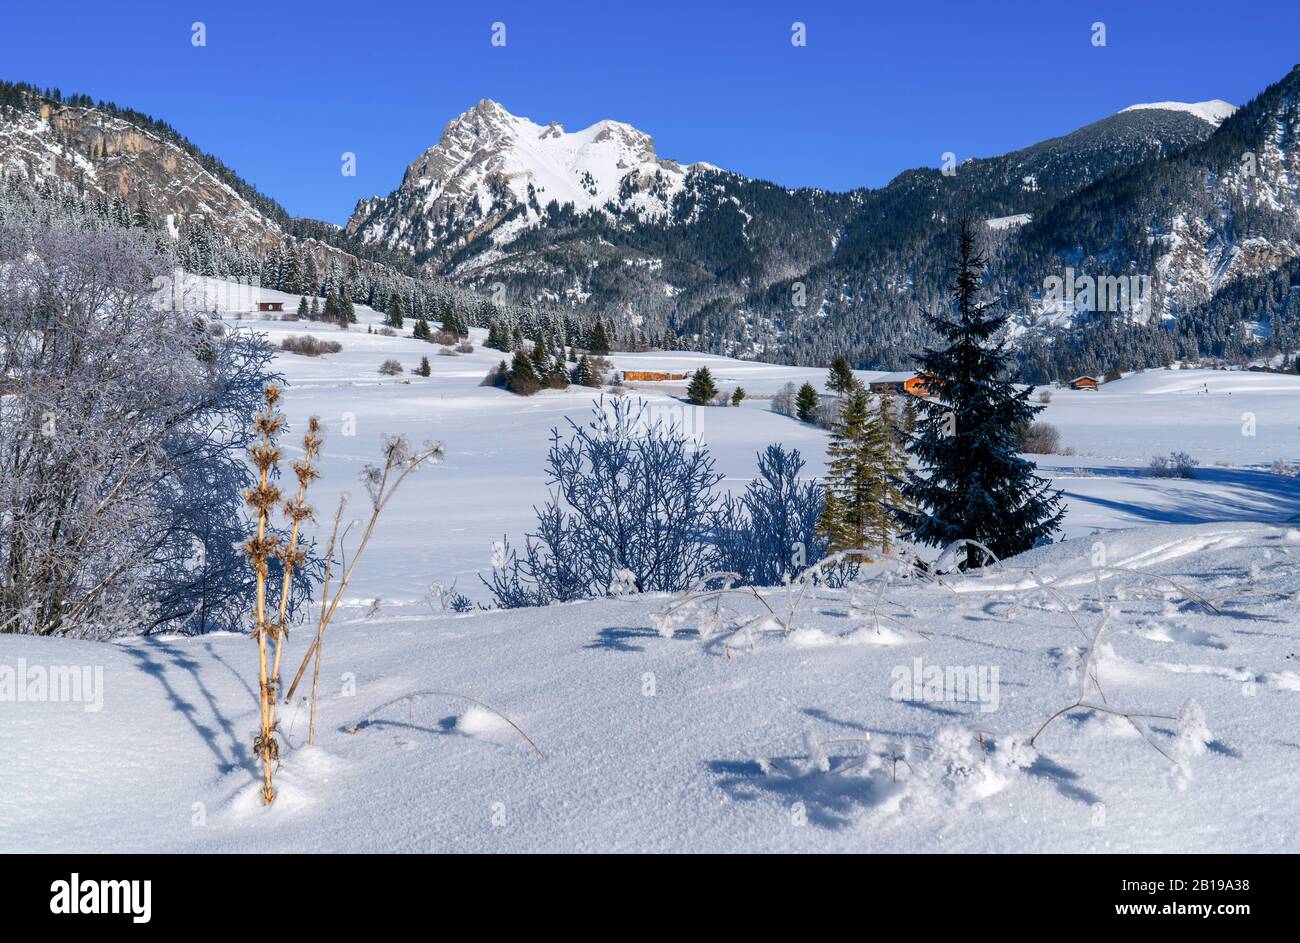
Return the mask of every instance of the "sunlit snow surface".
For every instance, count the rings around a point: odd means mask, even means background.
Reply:
[[[352,851],[483,850],[1121,851],[1300,850],[1292,815],[1300,800],[1300,665],[1296,635],[1300,488],[1268,470],[1274,459],[1296,459],[1300,377],[1239,372],[1153,370],[1086,392],[1056,391],[1044,414],[1076,454],[1040,458],[1040,466],[1067,495],[1066,542],[1037,550],[976,578],[892,583],[877,603],[841,593],[812,594],[798,606],[787,635],[766,613],[749,636],[704,639],[688,617],[666,638],[656,617],[667,597],[642,597],[460,616],[434,610],[423,598],[435,578],[486,602],[475,574],[491,567],[492,541],[524,534],[546,492],[542,470],[549,428],[589,416],[592,393],[575,389],[523,399],[477,384],[499,351],[448,357],[414,339],[365,334],[379,317],[365,308],[351,331],[300,323],[249,321],[274,339],[310,331],[341,341],[343,352],[313,360],[284,354],[289,453],[308,415],[320,414],[326,429],[324,475],[310,496],[325,521],[342,490],[359,513],[366,497],[355,475],[377,456],[382,432],[445,440],[448,460],[409,479],[386,513],[326,644],[317,746],[306,748],[306,708],[283,708],[284,763],[273,808],[260,806],[249,752],[257,722],[255,645],[239,634],[99,643],[0,636],[0,665],[102,666],[102,710],[79,703],[0,702],[0,850]],[[615,355],[618,368],[677,369],[708,363],[722,390],[742,385],[751,396],[740,409],[689,410],[678,399],[684,383],[644,393],[658,413],[699,435],[735,488],[754,472],[754,453],[772,441],[798,447],[820,475],[825,433],[770,412],[760,396],[824,373],[689,354]],[[1080,711],[1060,717],[1029,750],[1023,741],[1077,695],[1080,653],[1104,617],[1109,630],[1093,664],[1112,707],[1182,719],[1145,721],[1147,739],[1124,719]],[[897,681],[920,665],[998,671],[997,703],[899,694]],[[1153,479],[1142,471],[1152,454],[1184,449],[1202,463],[1192,480]],[[428,354],[434,376],[379,377],[377,366],[390,356],[413,368]],[[292,631],[286,663],[295,668],[310,632]],[[909,758],[883,766],[880,754],[898,750]],[[736,618],[759,613],[737,597]],[[768,600],[787,619],[784,591]],[[1113,567],[1098,582],[1098,553]]]

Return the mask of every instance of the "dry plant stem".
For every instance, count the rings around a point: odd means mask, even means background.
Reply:
[[[473,697],[455,692],[424,690],[410,693],[386,702],[373,710],[361,721],[348,728],[348,732],[355,733],[367,726],[375,714],[393,705],[424,696],[435,696],[456,698],[470,702],[487,710],[499,717],[511,726],[528,744],[540,758],[545,759],[545,755],[527,733],[517,724],[503,713],[490,705]]]
[[[326,609],[324,594],[322,598],[322,613],[315,638],[304,657],[286,698],[291,699],[312,657],[318,658],[325,632],[349,584],[382,512],[393,495],[408,475],[425,462],[442,454],[441,444],[406,459],[402,458],[402,446],[395,442],[390,444],[383,469],[372,493],[372,510],[367,525],[351,561],[344,564],[342,576]],[[400,473],[393,477],[394,470],[401,467]],[[315,701],[313,696],[313,713],[315,709]]]
[[[280,683],[280,666],[284,641],[287,636],[287,610],[290,597],[292,580],[295,568],[302,565],[302,555],[296,550],[302,521],[312,519],[312,510],[304,501],[309,484],[319,474],[312,462],[318,456],[322,440],[319,434],[319,419],[313,416],[309,421],[308,430],[303,439],[304,458],[293,465],[299,485],[295,500],[285,506],[285,513],[292,521],[290,539],[286,551],[282,554],[283,574],[275,639],[274,661],[272,675],[271,708],[273,712]]]
[[[268,561],[276,549],[277,541],[268,531],[271,509],[279,501],[280,493],[271,480],[271,474],[278,462],[279,452],[275,445],[275,436],[283,426],[283,417],[274,412],[280,393],[278,386],[270,385],[263,391],[267,409],[254,420],[260,440],[250,451],[258,470],[258,486],[245,494],[245,501],[258,512],[256,536],[244,546],[255,571],[256,585],[254,620],[254,634],[259,650],[259,694],[261,729],[254,746],[263,766],[262,799],[269,805],[275,796],[272,786],[273,761],[278,761],[278,744],[275,739],[274,703],[275,697],[271,690],[268,657],[268,635],[275,630],[267,618],[267,589]]]
[[[346,496],[342,496],[336,511],[327,553],[325,577],[322,588],[321,611],[318,623],[318,632],[313,642],[315,653],[310,704],[308,745],[314,744],[317,712],[319,675],[323,646],[323,641],[319,628],[324,624],[326,600],[328,596],[332,571],[333,553],[339,539],[339,530],[346,501]],[[295,688],[302,673],[301,666],[294,682]]]

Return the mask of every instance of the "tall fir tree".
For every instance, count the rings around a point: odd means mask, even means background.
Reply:
[[[856,382],[846,357],[840,356],[835,358],[829,370],[826,384],[827,388],[838,395],[844,395],[848,394]]]
[[[810,383],[805,382],[799,389],[796,398],[796,415],[799,420],[806,422],[812,422],[815,418],[815,413],[819,400],[816,390]]]
[[[707,366],[700,366],[693,374],[687,390],[688,400],[694,405],[708,405],[717,395],[718,391],[715,383]]]
[[[977,540],[1003,559],[1029,549],[1058,531],[1062,516],[1061,495],[1035,474],[1035,465],[1019,456],[1019,430],[1044,407],[1029,404],[1030,386],[1018,386],[1007,377],[1014,358],[1003,332],[1008,316],[979,301],[986,258],[977,250],[974,224],[966,219],[961,224],[958,253],[952,260],[952,309],[947,317],[926,313],[926,319],[946,347],[925,349],[919,359],[930,398],[917,401],[918,419],[908,444],[920,467],[909,471],[901,493],[911,507],[897,512],[910,540],[941,547],[961,539]],[[976,548],[967,546],[964,567],[978,566],[983,556]]]
[[[603,320],[598,316],[592,331],[589,347],[591,353],[602,356],[610,353],[610,344]]]
[[[404,324],[404,310],[400,295],[395,291],[391,293],[387,303],[385,314],[385,325],[391,328],[400,330]]]

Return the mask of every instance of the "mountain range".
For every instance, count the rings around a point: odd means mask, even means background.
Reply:
[[[261,256],[305,244],[320,264],[378,265],[437,284],[450,283],[506,300],[501,311],[538,309],[606,319],[617,335],[753,357],[822,364],[841,352],[859,366],[905,367],[929,338],[923,312],[942,309],[954,228],[963,216],[982,220],[990,299],[1009,308],[1027,379],[1149,365],[1189,356],[1237,358],[1300,348],[1300,310],[1292,286],[1300,280],[1300,157],[1299,66],[1240,109],[1222,101],[1136,105],[1067,134],[1003,155],[904,171],[883,187],[839,192],[781,187],[703,163],[685,164],[659,156],[650,135],[620,121],[603,121],[574,132],[517,116],[486,99],[448,123],[438,141],[412,161],[394,192],[359,201],[345,227],[295,218],[159,121],[87,98],[60,99],[19,85],[0,88],[0,171],[40,189],[50,176],[63,188],[142,205],[178,239],[197,222],[245,253]],[[1100,286],[1123,282],[1125,295],[1107,300]]]

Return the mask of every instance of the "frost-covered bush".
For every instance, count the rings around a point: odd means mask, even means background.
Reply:
[[[1021,440],[1021,451],[1032,454],[1056,454],[1060,448],[1060,434],[1058,429],[1052,424],[1042,421],[1035,421],[1027,424],[1022,431]]]
[[[751,586],[778,586],[825,555],[825,541],[817,534],[817,524],[824,506],[824,490],[814,481],[799,482],[798,477],[804,463],[797,448],[787,451],[782,445],[770,445],[758,458],[758,474],[739,497],[725,497],[716,518],[714,533],[716,559],[712,568],[718,571],[738,573]]]
[[[281,349],[288,352],[310,357],[316,357],[329,353],[336,353],[342,350],[342,345],[338,341],[321,340],[311,335],[296,336],[290,335],[281,341]]]
[[[1171,453],[1167,456],[1154,455],[1148,465],[1148,472],[1155,477],[1168,478],[1195,478],[1195,469],[1199,463],[1186,453],[1180,451]]]
[[[795,417],[797,408],[796,403],[797,391],[794,383],[788,382],[778,390],[771,400],[770,407],[771,411],[789,417]]]
[[[607,401],[602,397],[585,427],[571,421],[567,437],[554,429],[547,459],[548,484],[553,490],[551,499],[537,511],[537,527],[519,554],[502,543],[490,582],[484,581],[501,607],[533,605],[626,592],[681,591],[709,571],[708,537],[719,501],[714,489],[721,479],[707,450],[693,443],[678,427],[650,417],[644,401],[619,398]]]
[[[5,378],[0,412],[0,631],[99,637],[168,627],[185,631],[238,627],[248,598],[249,576],[239,547],[245,536],[241,492],[254,482],[244,459],[250,419],[258,411],[272,353],[261,336],[235,330],[218,337],[170,291],[155,298],[153,280],[167,274],[167,264],[150,241],[135,231],[84,232],[30,225],[0,228],[0,378]]]
[[[380,366],[378,372],[384,375],[398,375],[404,372],[404,369],[398,360],[392,359],[387,359]]]

